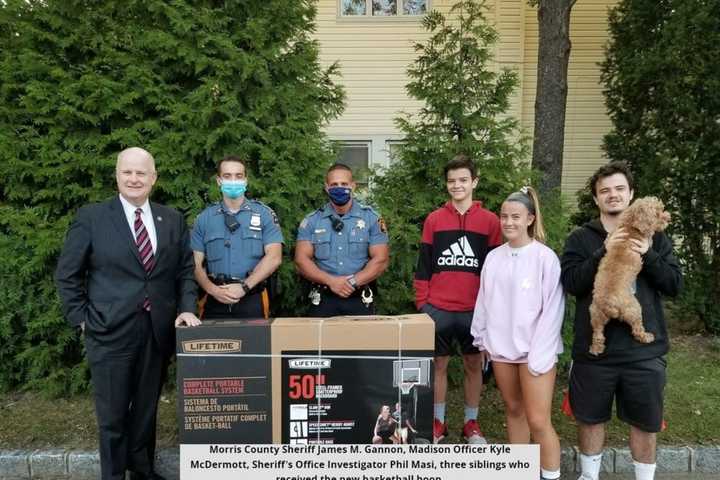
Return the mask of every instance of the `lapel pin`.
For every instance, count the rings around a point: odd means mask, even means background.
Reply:
[[[156,217],[159,222],[163,221],[162,220],[162,217],[160,216],[158,216]]]

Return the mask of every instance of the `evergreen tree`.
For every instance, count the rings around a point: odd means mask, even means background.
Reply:
[[[252,0],[222,3],[214,0],[130,0],[122,2],[90,2],[82,0],[8,0],[0,3],[0,250],[0,279],[0,389],[23,384],[30,388],[42,387],[56,394],[86,388],[87,373],[81,362],[81,344],[62,318],[52,279],[55,263],[71,218],[80,205],[106,199],[115,193],[114,165],[117,152],[130,145],[142,146],[155,155],[159,177],[153,198],[185,211],[189,224],[208,201],[220,199],[213,178],[216,159],[235,152],[250,159],[249,196],[266,202],[278,213],[288,247],[292,246],[296,228],[303,215],[322,201],[322,174],[334,157],[320,127],[342,110],[343,92],[331,79],[338,71],[336,64],[324,70],[318,63],[318,44],[311,39],[316,11],[313,0]],[[284,290],[282,310],[292,312],[297,305],[294,270],[287,257],[280,274]]]
[[[395,161],[389,169],[374,176],[372,197],[388,220],[391,244],[391,266],[380,279],[381,305],[386,312],[399,313],[414,310],[412,285],[423,221],[428,214],[448,199],[442,167],[458,153],[464,153],[476,160],[480,181],[474,195],[488,208],[496,210],[508,193],[519,188],[529,174],[520,164],[527,159],[528,149],[526,140],[521,134],[518,121],[506,114],[510,104],[510,96],[518,84],[518,74],[508,69],[495,70],[493,62],[493,48],[499,37],[485,17],[485,1],[462,1],[453,6],[448,17],[436,11],[428,12],[422,26],[432,34],[427,43],[414,45],[418,56],[408,70],[410,81],[406,87],[409,96],[423,102],[418,114],[399,117],[395,122],[405,136]]]
[[[720,294],[720,198],[714,191],[720,181],[720,26],[720,2],[705,0],[623,0],[610,14],[610,41],[602,68],[602,80],[605,86],[606,102],[614,128],[605,138],[605,150],[611,159],[628,161],[633,168],[637,179],[636,197],[648,194],[660,195],[673,215],[670,232],[678,242],[680,256],[685,268],[685,288],[681,298],[686,306],[682,311],[696,314],[703,320],[709,331],[720,332],[720,308],[716,300]]]

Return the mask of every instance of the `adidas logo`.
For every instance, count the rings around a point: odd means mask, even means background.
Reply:
[[[472,249],[466,236],[462,236],[458,241],[454,243],[447,249],[442,252],[442,256],[438,260],[438,266],[450,266],[473,267],[477,268],[479,266],[479,262]]]

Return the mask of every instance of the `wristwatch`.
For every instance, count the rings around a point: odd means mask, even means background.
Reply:
[[[240,280],[238,283],[242,288],[244,292],[246,295],[250,292],[251,288],[248,286],[244,280]]]
[[[357,289],[357,283],[355,275],[351,275],[353,276],[348,277],[347,282],[354,288],[352,289]]]

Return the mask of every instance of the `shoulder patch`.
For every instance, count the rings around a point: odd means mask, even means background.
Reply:
[[[274,224],[279,225],[279,221],[278,217],[276,213],[272,208],[267,205],[263,203],[258,201],[257,203],[262,207],[267,210],[271,217]]]
[[[266,204],[259,200],[255,199],[251,199],[250,202],[260,207],[260,209],[266,209],[270,215],[274,224],[279,225],[279,220],[277,215],[275,211],[270,207]]]
[[[380,229],[381,232],[387,234],[388,231],[386,223],[383,217],[378,217],[378,225]]]

